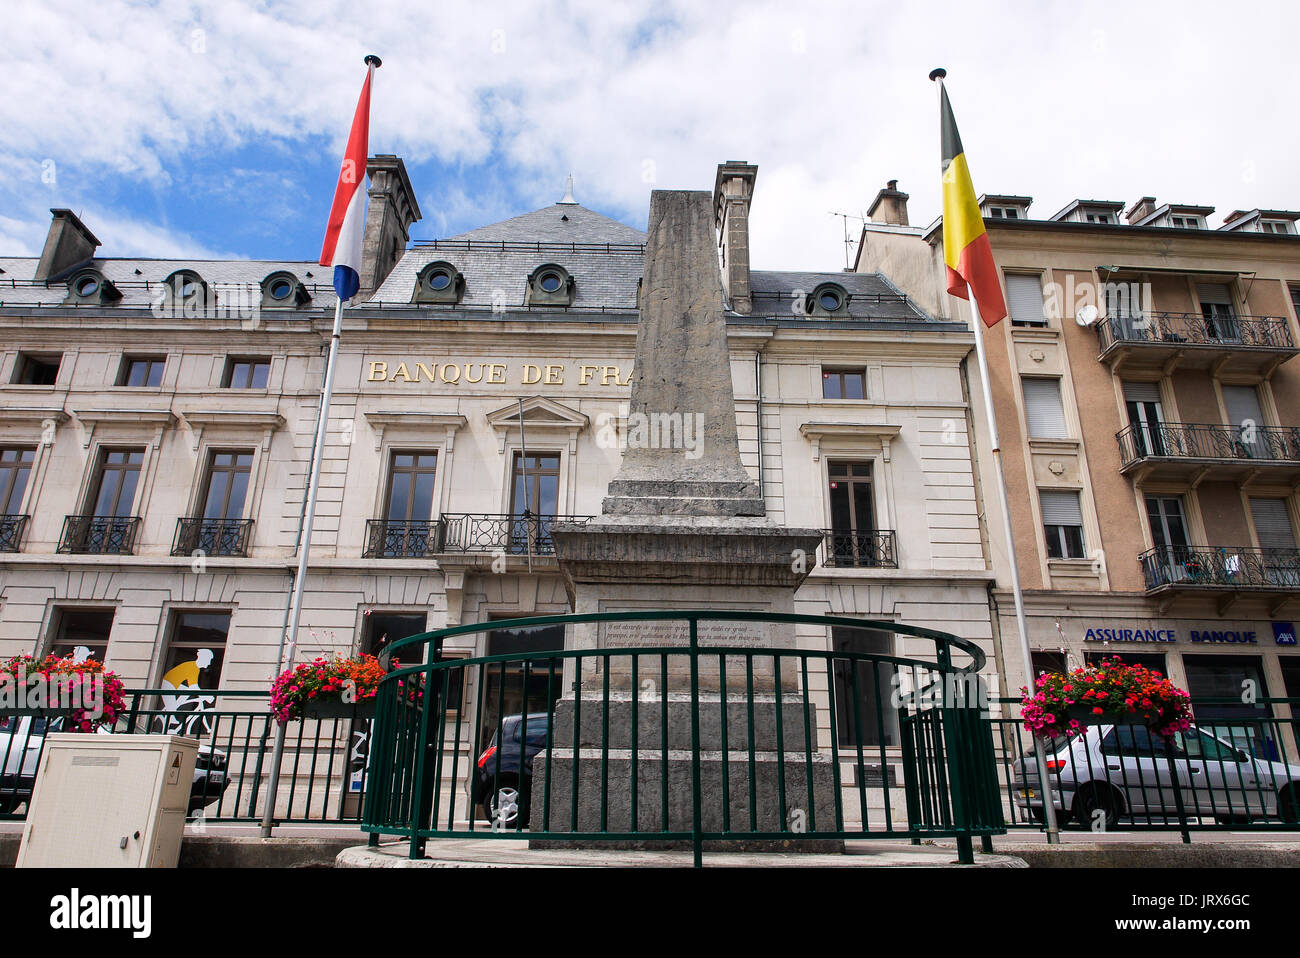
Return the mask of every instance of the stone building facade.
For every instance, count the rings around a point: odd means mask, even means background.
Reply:
[[[334,303],[326,269],[309,262],[181,261],[96,258],[97,239],[71,212],[57,209],[42,257],[0,259],[0,640],[0,654],[90,649],[135,688],[173,684],[173,671],[198,661],[204,688],[263,689],[277,670]],[[620,460],[635,340],[644,233],[568,200],[444,240],[407,243],[419,209],[401,160],[376,156],[372,166],[363,297],[345,311],[297,655],[375,650],[387,639],[454,624],[570,611],[547,531],[554,518],[594,515]],[[855,615],[949,631],[980,643],[996,661],[972,457],[971,408],[963,369],[973,341],[963,322],[945,320],[879,273],[764,271],[749,267],[748,220],[758,170],[747,163],[720,165],[714,200],[727,299],[730,367],[713,373],[732,377],[742,457],[776,522],[827,530],[813,572],[796,595],[797,612]],[[556,636],[497,631],[446,643],[452,656],[548,646]],[[845,639],[806,629],[799,641],[819,650]],[[870,729],[874,744],[897,744],[896,728]],[[930,656],[929,642],[893,651]],[[821,739],[828,743],[832,721],[823,708]]]

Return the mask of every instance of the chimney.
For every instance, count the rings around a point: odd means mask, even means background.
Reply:
[[[1126,220],[1130,225],[1139,221],[1155,211],[1156,207],[1156,198],[1152,196],[1144,196],[1132,205],[1126,213]]]
[[[884,189],[879,191],[867,214],[868,218],[873,222],[899,226],[909,226],[907,207],[909,195],[897,189],[897,180],[890,180]],[[880,216],[875,215],[879,208]]]
[[[34,277],[38,281],[46,281],[71,267],[85,262],[93,258],[95,250],[102,244],[70,209],[52,208],[53,217]]]
[[[750,285],[750,263],[748,218],[758,167],[742,161],[728,161],[718,166],[713,197],[715,225],[722,257],[722,272],[726,295],[732,310],[742,314],[751,314],[753,306]]]
[[[419,207],[402,159],[394,155],[381,155],[369,157],[366,171],[370,179],[369,204],[363,237],[359,298],[368,298],[381,285],[405,250],[409,239],[409,227],[422,218]]]

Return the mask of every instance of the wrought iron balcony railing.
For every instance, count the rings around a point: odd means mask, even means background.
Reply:
[[[1284,590],[1300,588],[1300,550],[1243,548],[1228,546],[1167,546],[1150,550],[1138,556],[1143,568],[1147,592],[1172,586],[1191,587]]]
[[[1253,460],[1265,462],[1300,462],[1300,428],[1293,427],[1235,426],[1216,424],[1159,423],[1144,425],[1131,425],[1117,433],[1123,468],[1146,458],[1164,458],[1222,460]]]
[[[98,554],[132,554],[141,517],[128,517],[75,515],[66,517],[58,549],[59,553]]]
[[[183,518],[178,519],[172,551],[172,556],[189,556],[199,553],[211,556],[231,556],[246,557],[251,539],[252,519],[223,519]]]
[[[831,567],[871,567],[898,568],[896,537],[894,530],[861,531],[828,529],[824,531],[823,565]]]
[[[555,553],[549,530],[554,522],[584,522],[591,516],[540,516],[513,514],[445,514],[438,519],[421,521],[374,519],[368,521],[364,558],[416,558],[439,553],[492,553],[498,550],[511,555],[551,556]]]
[[[1295,349],[1295,344],[1286,318],[1278,316],[1223,316],[1207,317],[1200,313],[1148,312],[1140,315],[1112,317],[1096,323],[1100,350],[1103,354],[1116,343],[1147,343],[1261,347],[1276,349]]]
[[[29,519],[28,515],[18,515],[0,515],[0,552],[15,552],[19,551],[23,535]]]

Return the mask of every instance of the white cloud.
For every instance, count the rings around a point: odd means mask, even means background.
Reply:
[[[7,62],[0,172],[20,163],[37,172],[43,159],[100,176],[141,177],[165,192],[192,157],[270,137],[290,148],[276,159],[288,176],[296,153],[340,152],[363,74],[363,53],[383,55],[374,93],[371,149],[405,156],[431,228],[481,206],[485,223],[502,215],[500,197],[468,195],[457,171],[493,159],[515,193],[540,206],[557,199],[566,172],[575,171],[583,204],[643,224],[650,187],[711,188],[716,162],[744,158],[760,166],[752,226],[755,266],[838,269],[843,263],[842,224],[830,210],[861,212],[888,178],[912,195],[912,222],[926,224],[938,213],[938,112],[928,69],[943,64],[978,190],[1034,195],[1033,214],[1045,216],[1079,196],[1130,201],[1147,192],[1166,200],[1217,205],[1220,216],[1237,207],[1300,208],[1300,187],[1293,173],[1300,135],[1287,113],[1293,42],[1300,19],[1293,4],[1269,3],[1225,17],[1220,3],[969,4],[751,3],[532,3],[408,5],[382,0],[362,6],[336,2],[99,3],[90,16],[84,3],[54,0],[10,11],[0,48]],[[152,238],[137,216],[130,241],[113,237],[105,220],[90,224],[102,238],[121,247]],[[25,226],[0,234],[30,244]],[[194,243],[163,231],[159,242]],[[207,224],[190,223],[183,231],[197,236]]]

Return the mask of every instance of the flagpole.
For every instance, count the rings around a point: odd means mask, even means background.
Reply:
[[[276,669],[277,676],[283,671],[287,662],[291,665],[295,657],[300,619],[305,592],[313,526],[318,497],[329,414],[342,329],[344,297],[340,294],[336,300],[335,311],[312,460],[308,477],[308,499],[299,542],[299,559],[292,597],[287,634],[282,634]],[[277,729],[261,826],[261,838],[271,838],[287,729],[285,723],[280,722]],[[377,56],[368,55],[364,61],[368,68],[367,85],[381,62]],[[356,175],[364,176],[364,163]]]
[[[1027,686],[1032,688],[1034,674],[1015,544],[1001,455],[999,434],[993,403],[983,335],[984,326],[974,290],[967,283],[967,294],[973,317],[974,335],[982,398],[985,409],[990,440],[998,495],[1002,515],[1019,636],[1020,652]],[[1035,734],[1032,738],[1044,808],[1047,840],[1049,844],[1059,844],[1060,838],[1051,783],[1047,773],[1046,757],[1040,740]],[[939,68],[931,72],[930,79],[937,81],[942,99],[943,85],[946,70]]]

